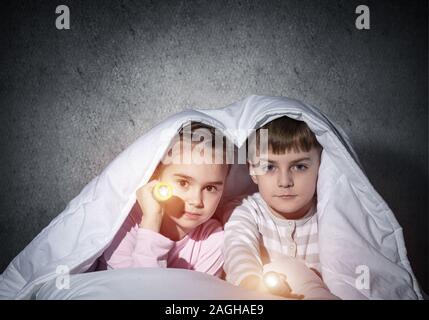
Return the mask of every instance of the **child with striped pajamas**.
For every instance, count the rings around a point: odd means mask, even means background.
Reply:
[[[258,185],[258,192],[244,199],[241,205],[235,208],[225,226],[224,257],[224,268],[227,282],[250,289],[274,292],[264,284],[263,275],[267,270],[278,272],[283,290],[276,289],[276,294],[294,298],[302,298],[302,292],[298,292],[312,281],[317,283],[318,297],[327,298],[335,298],[323,283],[320,276],[317,218],[317,203],[316,186],[322,148],[313,133],[304,122],[285,117],[281,117],[270,122],[256,131],[256,144],[249,140],[247,146],[256,146],[256,150],[248,150],[249,158],[249,169],[252,180]],[[268,129],[268,157],[257,159],[255,151],[259,152],[260,129]],[[297,270],[299,275],[287,274]]]

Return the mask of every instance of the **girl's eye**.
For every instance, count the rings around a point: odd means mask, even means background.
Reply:
[[[308,167],[306,165],[300,164],[296,164],[298,165],[294,165],[292,168],[293,170],[298,171],[303,171],[307,169]]]
[[[214,186],[207,186],[206,189],[207,191],[212,192],[216,192],[217,190],[218,189]]]
[[[180,186],[185,188],[189,186],[189,182],[185,180],[179,180],[177,181],[179,185]]]

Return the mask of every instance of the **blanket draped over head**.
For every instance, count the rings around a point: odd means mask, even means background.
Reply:
[[[15,257],[0,277],[0,298],[29,299],[43,284],[58,276],[58,266],[66,266],[71,274],[82,273],[88,270],[109,245],[136,201],[136,190],[147,182],[168,148],[173,138],[184,124],[190,121],[197,121],[208,124],[220,130],[239,148],[247,139],[246,131],[257,128],[281,116],[287,116],[297,120],[305,121],[323,147],[317,187],[317,207],[320,261],[323,279],[333,294],[343,299],[421,299],[422,295],[406,254],[402,230],[390,208],[369,182],[345,133],[325,115],[314,107],[289,98],[252,95],[242,100],[220,109],[189,109],[169,117],[142,136],[121,153],[71,201],[61,213],[28,244],[26,248]],[[250,180],[231,173],[227,180],[234,179],[234,187],[224,193],[238,193],[250,189]],[[365,272],[370,283],[361,282]]]

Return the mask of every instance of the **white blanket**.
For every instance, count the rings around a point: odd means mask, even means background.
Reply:
[[[182,269],[138,268],[130,269],[119,269],[71,275],[68,281],[68,287],[64,286],[65,282],[58,282],[54,279],[45,283],[36,293],[36,299],[41,300],[96,300],[100,299],[117,300],[239,300],[261,300],[284,299],[267,293],[260,293],[235,286],[214,276],[199,272]],[[192,289],[189,289],[191,283]]]
[[[281,97],[251,96],[224,108],[209,110],[187,110],[171,116],[145,134],[114,159],[101,174],[93,179],[67,206],[10,264],[0,277],[0,296],[4,298],[26,299],[31,298],[43,284],[57,277],[57,267],[69,269],[71,274],[81,273],[87,270],[108,246],[128,214],[136,199],[134,194],[138,188],[146,183],[167,149],[173,137],[184,123],[191,121],[200,121],[219,128],[240,148],[247,138],[245,131],[259,127],[276,118],[284,115],[306,122],[324,148],[317,186],[320,259],[324,281],[333,294],[343,299],[421,299],[422,295],[407,258],[402,231],[391,210],[369,182],[362,169],[345,133],[317,109],[297,101]],[[234,179],[234,185],[227,192],[239,193],[251,189],[250,180],[236,172],[227,179]],[[237,181],[244,182],[238,186]]]

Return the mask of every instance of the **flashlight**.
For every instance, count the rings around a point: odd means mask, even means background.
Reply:
[[[292,293],[292,291],[289,285],[286,281],[283,275],[272,271],[268,272],[263,275],[263,281],[265,285],[268,289],[270,293],[281,296],[289,298],[299,299],[303,299],[305,295]]]
[[[263,277],[264,284],[271,290],[272,289],[274,289],[279,286],[280,281],[280,277],[277,274],[277,273],[271,271],[266,273],[265,273]]]
[[[171,185],[171,184],[164,182],[159,182],[154,186],[153,193],[153,194],[156,199],[157,200],[161,202],[166,201],[172,197],[173,195],[173,188]]]

